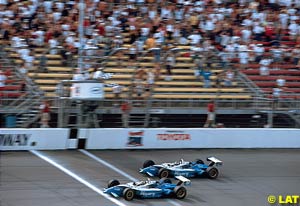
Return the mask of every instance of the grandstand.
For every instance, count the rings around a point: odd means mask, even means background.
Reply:
[[[247,50],[238,50],[232,51],[224,49],[226,54],[230,57],[226,67],[220,55],[223,51],[221,43],[206,35],[205,29],[199,27],[198,32],[204,37],[200,45],[194,45],[190,39],[187,44],[182,44],[173,38],[166,38],[163,43],[151,48],[146,43],[140,48],[136,46],[137,59],[131,60],[132,50],[138,41],[132,42],[132,35],[131,26],[138,27],[138,24],[125,23],[120,25],[125,29],[115,28],[114,32],[109,28],[111,19],[109,15],[99,17],[99,32],[95,34],[87,33],[85,45],[89,45],[94,39],[93,45],[75,49],[71,46],[64,43],[53,48],[45,38],[43,43],[25,46],[33,55],[33,60],[25,73],[19,69],[24,62],[22,50],[24,45],[16,46],[12,39],[1,39],[1,69],[5,71],[8,78],[5,87],[0,88],[2,123],[3,127],[6,116],[16,116],[16,127],[39,127],[39,106],[45,98],[51,101],[51,127],[121,127],[121,111],[118,103],[129,99],[132,104],[132,109],[129,122],[130,127],[203,127],[206,117],[206,106],[209,101],[214,100],[217,106],[217,122],[229,127],[261,127],[270,123],[277,127],[300,127],[300,73],[298,65],[293,64],[291,58],[287,60],[283,57],[277,62],[270,64],[270,74],[265,76],[260,75],[260,64],[249,58],[247,64],[241,63],[241,53],[246,53],[251,57],[255,55],[255,49],[252,49],[254,40],[247,44],[236,41],[241,47],[247,45]],[[105,98],[100,101],[89,100],[80,102],[70,99],[70,85],[62,81],[72,80],[76,70],[80,66],[92,79],[93,73],[97,68],[102,67],[104,74],[108,74],[108,78],[104,78],[100,81],[105,85]],[[279,41],[275,34],[271,37],[285,47],[281,49],[281,54],[299,44],[296,39],[291,37],[287,28]],[[204,55],[204,61],[202,71],[209,71],[210,86],[206,86],[204,77],[195,75],[197,64],[195,60]],[[255,40],[255,44],[264,44],[266,57],[274,55],[274,49],[271,41]],[[274,97],[273,90],[278,87],[276,81],[279,77],[285,80],[284,86],[280,87],[280,98],[278,102]],[[224,80],[228,69],[232,69],[235,73],[231,85],[227,85]],[[149,72],[155,73],[159,64],[159,73],[152,84],[147,83]],[[113,85],[121,85],[123,89],[119,99],[115,99]],[[169,55],[175,57],[170,76],[166,66]],[[101,24],[106,25],[106,33],[102,34]],[[160,52],[160,60],[157,62],[157,46]],[[230,36],[242,38],[241,32]],[[67,17],[59,23],[66,25]],[[132,10],[124,8],[124,14]],[[28,39],[38,39],[38,35],[34,36]],[[142,75],[138,76],[139,70],[143,70]],[[163,28],[169,23],[161,23]],[[261,120],[252,117],[259,115]],[[139,6],[135,4],[135,9],[139,10]],[[47,27],[45,37],[47,33],[51,29]],[[66,42],[69,36],[63,36]],[[58,91],[62,83],[62,92]],[[123,37],[120,42],[117,36]],[[216,7],[210,4],[206,7]],[[26,38],[21,33],[19,37]],[[134,20],[140,22],[139,17]]]

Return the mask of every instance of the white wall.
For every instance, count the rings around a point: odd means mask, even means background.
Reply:
[[[0,129],[0,150],[29,150],[33,149],[42,150],[52,150],[67,149],[67,142],[69,135],[69,129],[55,129],[51,128],[44,129]]]
[[[80,129],[79,134],[80,138],[87,138],[86,149],[132,149],[134,148],[139,149],[190,148],[300,148],[300,129],[230,129],[225,128],[215,129],[184,129],[176,128],[154,129],[141,129],[137,128],[135,129]]]

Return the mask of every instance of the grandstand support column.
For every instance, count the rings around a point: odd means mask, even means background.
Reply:
[[[61,98],[59,98],[58,117],[58,128],[64,128],[64,123],[63,125],[64,119],[64,100]]]
[[[271,103],[271,109],[268,113],[268,126],[269,128],[273,128],[273,121],[274,107],[275,105],[273,100]]]
[[[81,101],[77,101],[76,104],[78,114],[76,120],[77,122],[76,123],[78,128],[81,128],[83,125],[83,102]]]
[[[80,3],[78,4],[79,12],[79,20],[78,29],[80,45],[78,51],[78,68],[79,66],[81,73],[83,70],[83,57],[84,39],[84,28],[83,23],[85,15],[85,4],[83,0],[80,0]]]

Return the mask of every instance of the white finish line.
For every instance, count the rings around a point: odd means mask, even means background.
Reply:
[[[127,205],[108,195],[104,193],[99,189],[95,186],[90,183],[77,175],[73,172],[69,170],[64,167],[40,152],[35,150],[30,150],[30,152],[42,159],[49,163],[55,167],[62,171],[66,174],[72,177],[78,181],[91,189],[105,198],[119,206],[127,206]]]
[[[98,162],[113,170],[118,173],[132,181],[138,181],[138,180],[125,172],[119,169],[113,165],[100,158],[85,150],[81,149],[79,149],[79,151],[93,159]],[[175,206],[182,206],[182,205],[172,200],[168,200],[170,199],[166,200],[171,204]]]

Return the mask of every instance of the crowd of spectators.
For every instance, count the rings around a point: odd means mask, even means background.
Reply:
[[[161,55],[162,50],[180,45],[190,45],[190,50],[187,55],[193,57],[196,67],[195,75],[204,79],[204,87],[210,87],[210,81],[211,71],[202,68],[211,66],[211,59],[219,58],[223,68],[228,68],[228,64],[236,60],[242,69],[246,69],[249,63],[254,62],[261,65],[261,75],[268,75],[270,63],[279,64],[288,62],[292,64],[298,65],[300,56],[300,25],[300,0],[259,0],[255,1],[245,0],[234,1],[220,0],[111,0],[107,1],[93,0],[85,0],[83,28],[84,27],[83,49],[106,47],[104,49],[120,48],[127,37],[131,46],[127,51],[131,62],[135,61],[138,54],[146,49],[153,51],[155,66],[154,71],[149,74],[150,82],[156,79],[160,72],[160,66],[167,70],[166,80],[172,80],[172,69],[176,62],[176,56],[171,53],[162,60]],[[79,0],[62,0],[58,1],[46,0],[0,0],[0,38],[9,41],[11,45],[20,55],[24,62],[22,66],[22,72],[27,72],[26,68],[31,67],[35,57],[32,47],[49,47],[51,54],[61,54],[65,60],[71,54],[76,54],[80,45],[78,30],[79,18]],[[222,75],[227,85],[231,85],[233,73]],[[287,37],[292,46],[281,44]],[[128,36],[123,36],[124,32],[128,32]]]

